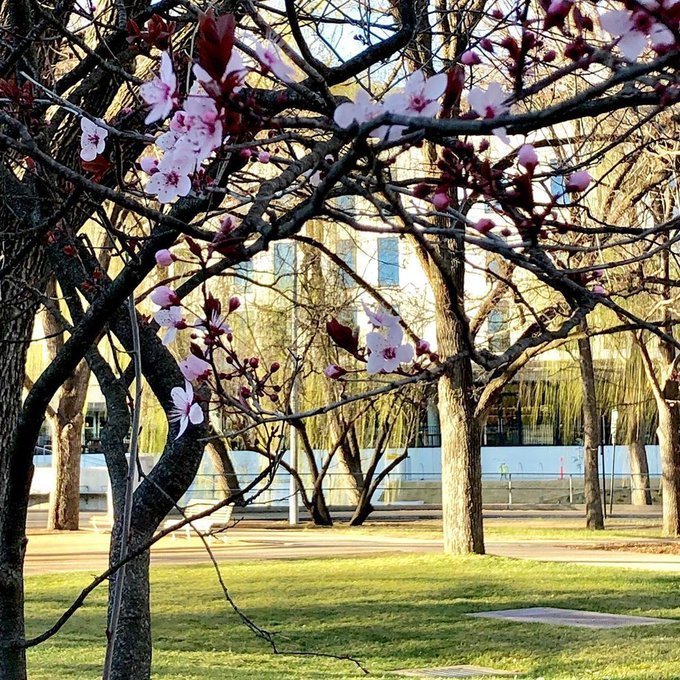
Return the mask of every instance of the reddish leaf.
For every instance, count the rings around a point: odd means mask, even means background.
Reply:
[[[199,35],[197,41],[198,64],[216,81],[221,82],[224,75],[233,50],[235,26],[236,22],[234,16],[226,13],[215,20],[214,11],[211,9],[200,16],[199,25]]]
[[[336,345],[354,355],[358,354],[358,329],[354,330],[350,327],[342,324],[333,317],[326,323],[326,329],[329,336]]]
[[[112,164],[104,155],[99,155],[92,161],[85,161],[81,160],[81,165],[84,170],[92,174],[92,180],[100,183],[104,176],[112,166]]]

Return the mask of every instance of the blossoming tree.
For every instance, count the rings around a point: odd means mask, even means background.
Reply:
[[[112,541],[112,563],[129,554],[125,570],[114,569],[105,678],[149,678],[151,660],[147,548],[162,520],[190,484],[203,451],[208,408],[238,411],[254,423],[281,422],[313,414],[286,412],[277,401],[276,369],[235,351],[228,316],[237,310],[238,300],[219,300],[210,292],[210,279],[299,231],[310,219],[325,218],[358,230],[391,231],[413,242],[433,291],[437,323],[436,354],[425,340],[405,342],[400,318],[371,306],[368,313],[373,330],[363,339],[337,321],[328,325],[334,341],[372,375],[384,377],[383,392],[416,382],[438,382],[441,415],[446,549],[482,552],[480,438],[487,407],[513,374],[545,345],[569,336],[598,303],[678,346],[666,330],[629,312],[586,271],[569,266],[570,236],[585,231],[559,212],[564,195],[577,201],[590,190],[606,145],[585,160],[552,168],[540,155],[547,127],[571,130],[576,122],[636,108],[648,119],[676,102],[680,2],[651,0],[602,3],[578,1],[436,3],[384,2],[389,21],[377,20],[363,2],[340,9],[285,1],[285,7],[224,2],[204,14],[189,2],[56,3],[0,1],[4,40],[0,49],[0,145],[2,149],[0,365],[4,379],[0,412],[0,675],[9,680],[26,678],[25,648],[46,638],[24,639],[22,573],[33,448],[48,401],[82,358],[87,358],[116,415],[107,461],[114,482],[117,522]],[[490,253],[556,295],[507,350],[497,353],[475,346],[476,325],[466,313],[466,260],[475,252]],[[126,389],[142,373],[163,406],[172,428],[162,457],[132,497],[125,479]],[[23,368],[36,309],[43,303],[47,274],[55,273],[69,310],[67,341],[22,402]],[[159,309],[152,322],[137,311],[134,296],[157,265],[171,266],[179,240],[186,245],[189,273],[154,289],[152,299]],[[105,273],[83,231],[87,225],[106,232],[119,265]],[[97,347],[109,331],[136,359],[117,375]],[[191,351],[177,366],[156,333],[162,325],[166,344],[179,333],[191,334]],[[620,243],[625,261],[625,240],[641,235],[643,226],[603,226]],[[488,268],[496,284],[485,305],[493,305],[495,289],[524,294],[508,276]],[[356,195],[365,207],[355,214],[335,208],[332,198]],[[492,204],[495,216],[471,219],[473,204]],[[422,153],[419,170],[400,170],[401,159]],[[351,379],[340,363],[328,370],[329,379]],[[591,231],[577,248],[597,247],[598,230]],[[487,374],[481,391],[474,382],[473,365]],[[566,178],[559,193],[546,186],[554,175]]]

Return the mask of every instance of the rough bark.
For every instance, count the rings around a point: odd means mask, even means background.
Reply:
[[[648,462],[643,434],[639,436],[628,444],[629,455],[629,460],[631,475],[631,501],[632,505],[652,505],[652,498],[649,475]]]
[[[662,493],[663,497],[662,522],[662,531],[665,536],[674,537],[680,537],[680,407],[676,402],[658,404],[658,425],[657,429],[662,467]]]
[[[594,367],[589,337],[585,336],[578,339],[579,363],[582,382],[583,396],[584,452],[584,480],[586,515],[586,525],[587,529],[600,530],[604,529],[604,522],[599,477],[598,451],[600,440],[600,430],[597,406]],[[581,330],[586,332],[587,326],[584,320]]]
[[[206,449],[211,461],[217,477],[218,485],[223,498],[240,491],[240,484],[230,456],[229,451],[223,440],[214,436],[211,436],[207,444]],[[215,435],[213,430],[210,435]]]
[[[59,392],[57,409],[52,419],[55,436],[53,441],[52,462],[55,478],[50,500],[48,520],[48,529],[57,530],[79,530],[80,492],[80,469],[85,405],[90,372],[85,362],[81,362],[74,373],[67,379]]]
[[[24,614],[23,563],[26,543],[25,522],[32,467],[21,466],[23,475],[17,476],[18,452],[13,440],[21,406],[21,393],[28,342],[0,342],[0,368],[3,378],[0,387],[0,642],[4,644],[24,638]],[[23,650],[0,645],[0,677],[4,680],[26,680],[26,658]],[[30,339],[33,323],[31,315],[19,316],[10,321],[6,305],[0,305],[0,326],[3,336],[11,333],[12,337]]]
[[[23,217],[30,224],[33,219],[38,220],[38,207],[28,193],[29,181],[20,184],[0,166],[0,194],[14,199],[10,209],[0,200],[0,249],[2,266],[15,261],[11,274],[0,278],[0,418],[0,677],[4,680],[26,680],[25,652],[5,645],[24,637],[24,616],[23,563],[26,545],[25,524],[33,468],[32,461],[34,441],[20,436],[18,430],[21,416],[26,357],[31,340],[37,301],[33,291],[44,288],[45,257],[42,248],[35,248],[22,253],[30,237],[22,238],[19,226]]]
[[[48,518],[48,529],[57,530],[79,530],[80,490],[80,468],[84,419],[84,411],[90,375],[90,371],[86,362],[82,361],[64,382],[57,394],[57,405],[50,417],[53,433],[52,468],[54,472],[54,485],[51,491]],[[64,340],[62,322],[46,309],[42,316],[49,358],[52,362],[64,346]],[[55,280],[51,279],[47,287],[46,294],[56,308],[59,297]]]
[[[356,435],[356,431],[353,424],[341,421],[341,414],[330,413],[328,422],[329,426],[330,440],[334,442],[340,442],[337,453],[341,469],[344,473],[342,481],[347,483],[350,496],[355,507],[361,503],[364,493],[365,481],[360,448]]]
[[[475,403],[472,366],[469,358],[462,356],[440,379],[438,385],[438,405],[441,430],[443,535],[445,552],[452,554],[481,553],[485,552],[483,532],[481,458],[481,430],[475,418]],[[435,297],[435,314],[437,346],[442,356],[452,357],[465,352],[464,330],[458,316],[462,308],[463,282],[463,265],[455,260],[455,254],[449,261],[452,280],[460,280],[460,285],[454,288],[443,279],[434,265],[429,266],[429,276]]]

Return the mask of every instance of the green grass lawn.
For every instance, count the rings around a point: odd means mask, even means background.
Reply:
[[[462,615],[467,612],[540,605],[680,618],[680,595],[677,578],[671,575],[479,557],[453,559],[440,555],[410,555],[367,558],[227,563],[223,571],[235,600],[258,624],[280,634],[280,645],[286,649],[357,655],[371,672],[371,678],[389,678],[387,671],[404,667],[479,664],[526,672],[527,678],[665,680],[680,678],[680,624],[629,628],[607,631],[472,619]],[[273,655],[267,645],[244,628],[225,603],[210,567],[180,567],[153,569],[154,678],[161,680],[261,680],[363,677],[348,661]],[[101,668],[105,591],[101,589],[56,638],[29,653],[31,680],[95,679]],[[46,627],[89,579],[88,573],[31,577],[27,583],[29,635]]]

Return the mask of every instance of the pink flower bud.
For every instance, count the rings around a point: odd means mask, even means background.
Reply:
[[[258,155],[258,161],[265,164],[270,162],[271,155],[269,152],[265,151],[261,151]]]
[[[166,308],[177,305],[181,302],[175,291],[171,288],[167,286],[160,286],[153,290],[150,296],[151,300],[157,305],[163,308]]]
[[[245,159],[249,159],[252,155],[252,150],[247,148],[245,148],[240,150],[239,154],[241,158]]]
[[[228,307],[229,313],[233,312],[241,306],[241,302],[239,298],[235,296],[234,296],[230,298]]]
[[[341,367],[337,365],[331,364],[324,369],[324,374],[329,378],[333,379],[337,379],[341,377],[347,373],[347,371]]]
[[[595,294],[600,295],[604,295],[607,293],[606,292],[605,288],[601,285],[597,285],[593,287],[592,292]]]
[[[482,234],[486,234],[492,229],[496,226],[492,219],[486,218],[481,218],[473,227]]]
[[[432,202],[434,206],[437,210],[446,210],[449,206],[451,202],[449,197],[444,191],[439,191],[433,195]]]
[[[429,342],[421,339],[416,342],[415,349],[416,355],[419,356],[430,353],[431,347]]]
[[[163,249],[156,252],[155,259],[158,266],[167,267],[171,265],[175,259],[172,253],[167,249]]]
[[[532,144],[524,144],[519,150],[517,155],[518,163],[531,172],[538,165],[538,157]]]
[[[463,65],[470,66],[476,65],[481,63],[481,60],[478,54],[472,50],[468,50],[462,54],[460,60]]]
[[[566,189],[569,192],[579,192],[583,191],[588,187],[592,180],[591,175],[586,171],[580,171],[572,174],[567,180]]]

